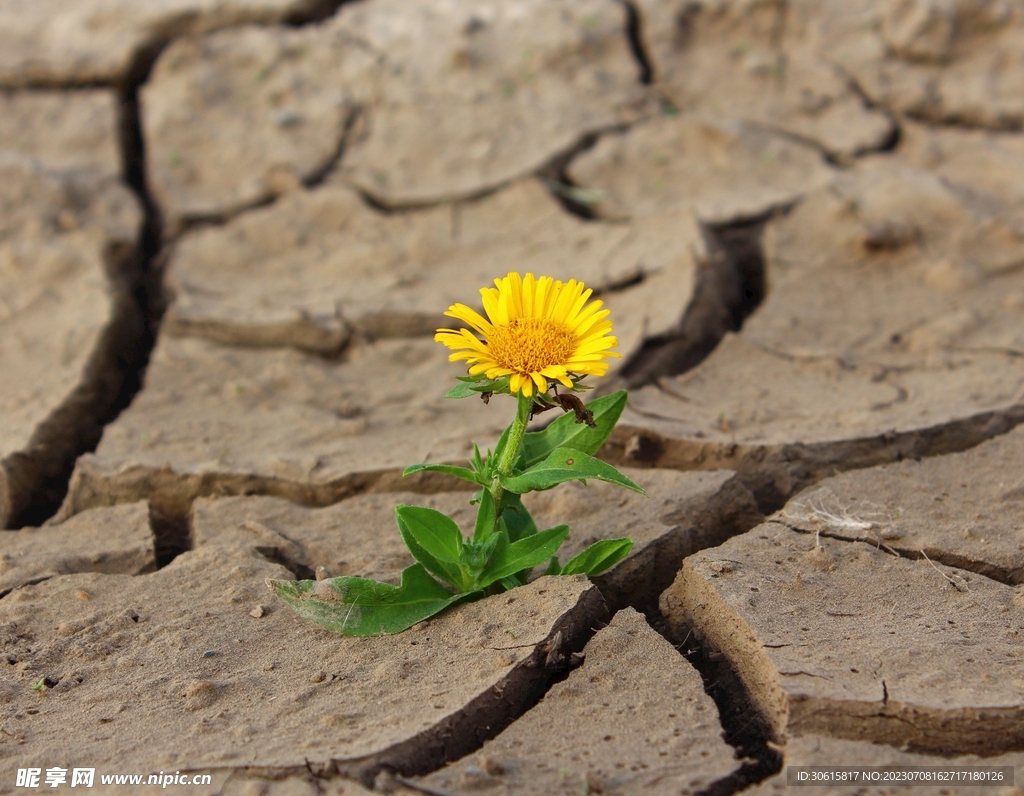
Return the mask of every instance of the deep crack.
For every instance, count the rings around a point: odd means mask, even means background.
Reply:
[[[189,18],[168,26],[137,48],[127,68],[115,86],[95,81],[47,81],[26,84],[18,89],[58,89],[113,88],[117,99],[117,130],[122,179],[134,194],[143,210],[143,226],[136,245],[128,249],[117,249],[106,252],[106,265],[113,296],[113,312],[90,359],[79,387],[36,429],[26,450],[14,452],[4,460],[10,504],[6,527],[15,528],[40,525],[56,513],[67,493],[77,457],[97,449],[104,427],[115,420],[139,391],[168,301],[163,282],[166,250],[162,244],[164,230],[163,217],[149,189],[146,168],[145,145],[140,116],[139,89],[147,81],[158,58],[174,38],[192,32]],[[284,24],[298,26],[324,21],[350,0],[307,0],[284,19]],[[311,185],[321,181],[341,157],[359,108],[347,116],[337,152],[324,168],[308,178]],[[172,542],[163,556],[169,560],[180,551],[178,542]],[[181,515],[169,514],[171,526],[181,527]],[[174,531],[169,538],[180,536]]]
[[[9,528],[40,525],[55,514],[64,499],[76,460],[81,454],[95,450],[105,426],[114,420],[129,404],[139,390],[164,307],[159,267],[155,264],[160,246],[161,218],[146,189],[136,90],[127,89],[118,92],[118,142],[121,156],[122,178],[134,193],[143,210],[143,227],[136,245],[109,248],[104,254],[106,273],[112,293],[112,314],[89,358],[79,385],[34,432],[26,449],[11,454],[4,460],[11,506],[7,522]]]
[[[649,85],[654,82],[654,72],[651,59],[648,53],[643,33],[643,18],[637,5],[631,0],[620,0],[626,13],[626,34],[630,47],[631,52],[638,65],[639,74],[638,78],[640,83],[644,85]]]
[[[442,720],[423,732],[376,754],[359,759],[334,762],[329,773],[357,779],[370,788],[382,772],[407,777],[427,774],[480,749],[485,742],[496,736],[538,703],[558,678],[565,677],[575,658],[607,618],[607,608],[597,589],[590,589],[581,597],[581,602],[553,627],[545,642],[538,643],[529,658],[510,672],[500,690],[492,688],[475,698],[461,710]]]
[[[655,383],[662,378],[685,373],[700,364],[711,353],[726,334],[740,329],[744,321],[763,301],[766,290],[765,261],[762,244],[762,236],[766,224],[779,211],[773,210],[752,219],[736,221],[721,225],[705,225],[703,229],[710,254],[709,262],[701,266],[691,302],[677,326],[665,334],[645,340],[642,347],[623,367],[621,373],[628,388],[633,389]]]
[[[623,132],[629,125],[620,125],[610,128],[590,132],[583,135],[572,145],[565,150],[555,155],[545,164],[537,170],[536,174],[567,213],[588,221],[599,220],[594,208],[600,199],[599,194],[579,186],[571,179],[568,170],[573,160],[579,155],[593,148],[604,134],[612,132]]]
[[[161,569],[173,561],[178,555],[193,549],[193,538],[189,517],[171,516],[163,513],[149,505],[149,522],[154,538],[155,555],[157,569]]]
[[[780,772],[782,765],[782,755],[775,742],[770,724],[757,708],[750,694],[727,658],[698,641],[691,628],[682,629],[679,636],[672,632],[667,632],[663,622],[655,626],[680,652],[701,675],[706,692],[715,703],[718,710],[725,741],[736,749],[737,757],[747,760],[737,771],[703,791],[701,796],[729,796]]]

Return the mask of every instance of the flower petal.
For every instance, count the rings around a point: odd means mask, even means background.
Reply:
[[[461,321],[468,328],[436,330],[435,340],[452,350],[450,361],[464,361],[472,375],[486,374],[490,379],[508,376],[510,392],[527,397],[548,391],[553,381],[572,389],[574,375],[604,375],[610,366],[607,360],[621,356],[610,350],[618,345],[609,316],[610,312],[598,298],[591,301],[594,291],[575,279],[564,283],[551,277],[511,271],[494,281],[494,287],[484,287],[480,292],[485,317],[466,304],[453,304],[445,314]]]
[[[527,272],[523,281],[523,317],[533,318],[538,317],[535,311],[534,303],[536,292],[536,282],[533,273]]]
[[[451,317],[461,320],[486,337],[491,333],[492,328],[492,324],[487,321],[474,310],[466,305],[457,303],[452,305],[444,314],[449,317]]]
[[[525,317],[523,302],[523,281],[521,276],[516,272],[509,272],[503,281],[504,293],[508,296],[509,320]]]
[[[506,325],[509,319],[501,317],[499,309],[499,301],[500,291],[495,288],[481,288],[480,293],[484,309],[490,319],[491,323],[495,325]]]

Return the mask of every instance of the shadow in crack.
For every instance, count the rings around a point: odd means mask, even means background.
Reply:
[[[689,628],[681,639],[668,632],[660,618],[651,624],[669,640],[701,675],[706,693],[712,698],[718,709],[725,740],[736,749],[737,758],[746,758],[747,762],[732,775],[716,783],[700,796],[728,796],[779,772],[782,766],[782,758],[768,722],[757,710],[747,690],[725,656],[703,645]]]
[[[643,33],[643,19],[635,3],[630,0],[620,0],[624,7],[626,15],[626,36],[634,59],[637,63],[639,74],[638,78],[640,83],[644,85],[651,85],[654,81],[654,71],[651,58],[648,54]]]
[[[746,318],[760,305],[766,294],[765,263],[762,244],[763,230],[776,211],[768,214],[719,226],[705,226],[704,231],[710,255],[698,278],[691,303],[677,327],[666,334],[648,339],[640,350],[622,368],[622,377],[627,387],[633,389],[656,382],[659,378],[681,374],[695,367],[709,355],[727,333],[739,330]]]
[[[193,549],[193,538],[188,518],[183,517],[169,516],[155,509],[150,504],[149,513],[149,523],[153,534],[157,569],[161,569],[169,564],[179,555]]]
[[[31,441],[32,453],[41,452],[40,456],[16,454],[5,464],[11,481],[12,511],[7,524],[13,528],[41,525],[58,510],[68,490],[68,484],[78,456],[96,449],[105,426],[117,418],[139,391],[166,304],[162,284],[160,259],[162,224],[160,215],[147,190],[137,93],[135,87],[119,90],[118,129],[122,159],[122,176],[139,201],[144,213],[143,227],[137,244],[125,250],[109,251],[106,255],[107,272],[115,306],[109,323],[87,366],[81,385],[38,430]]]
[[[158,57],[175,36],[189,33],[188,26],[180,29],[170,26],[138,49],[118,86],[113,86],[118,98],[118,132],[123,180],[136,196],[144,212],[143,228],[136,246],[106,252],[106,263],[114,304],[112,317],[88,363],[80,387],[36,430],[27,451],[14,453],[4,461],[11,504],[6,524],[10,529],[41,525],[58,511],[67,493],[69,481],[78,457],[97,448],[105,426],[115,420],[139,391],[168,301],[162,282],[165,255],[163,218],[148,188],[144,139],[140,117],[139,88],[146,82]],[[306,0],[283,21],[294,26],[317,23],[333,15],[347,0]]]

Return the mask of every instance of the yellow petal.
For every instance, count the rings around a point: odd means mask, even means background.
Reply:
[[[509,322],[516,317],[514,314],[514,307],[512,306],[510,294],[507,290],[501,290],[498,300],[498,313],[500,320],[499,325],[503,326],[507,326]]]
[[[527,272],[523,281],[523,303],[524,317],[532,318],[537,316],[535,312],[534,302],[536,290],[535,277],[531,272]]]
[[[525,317],[523,303],[523,285],[521,276],[516,272],[509,272],[503,282],[503,290],[508,296],[509,320]]]
[[[549,318],[550,306],[551,287],[553,281],[551,277],[541,277],[537,283],[536,296],[534,302],[534,307],[535,317],[542,318]]]
[[[507,323],[507,317],[503,319],[500,314],[499,307],[499,302],[500,290],[493,288],[482,288],[480,292],[484,309],[490,319],[491,323],[497,325],[503,325]]]
[[[564,323],[567,315],[578,293],[582,288],[582,284],[575,281],[577,280],[570,280],[566,285],[555,285],[560,288],[550,317],[554,321]]]
[[[588,288],[582,291],[576,299],[569,311],[564,322],[571,328],[580,312],[594,291]]]
[[[601,308],[604,302],[596,301],[584,309],[577,317],[573,326],[571,326],[577,335],[581,337],[585,336],[597,325],[598,325],[610,315],[610,310]]]
[[[618,343],[617,339],[613,337],[604,337],[583,345],[579,345],[573,353],[573,357],[605,352],[609,349],[615,347]]]
[[[482,335],[486,336],[491,332],[492,324],[488,322],[473,309],[463,304],[454,304],[445,313],[446,316],[452,317],[461,320],[469,325]]]
[[[582,342],[587,341],[608,335],[612,330],[613,326],[611,321],[606,318],[598,321],[595,325],[588,329],[583,333],[577,333],[577,341]],[[608,312],[606,309],[604,312]]]

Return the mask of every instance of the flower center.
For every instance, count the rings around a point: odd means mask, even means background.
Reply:
[[[536,373],[551,365],[565,364],[575,349],[575,334],[562,324],[545,318],[523,318],[510,321],[506,326],[494,327],[488,337],[488,346],[494,361],[500,366],[522,374]]]

